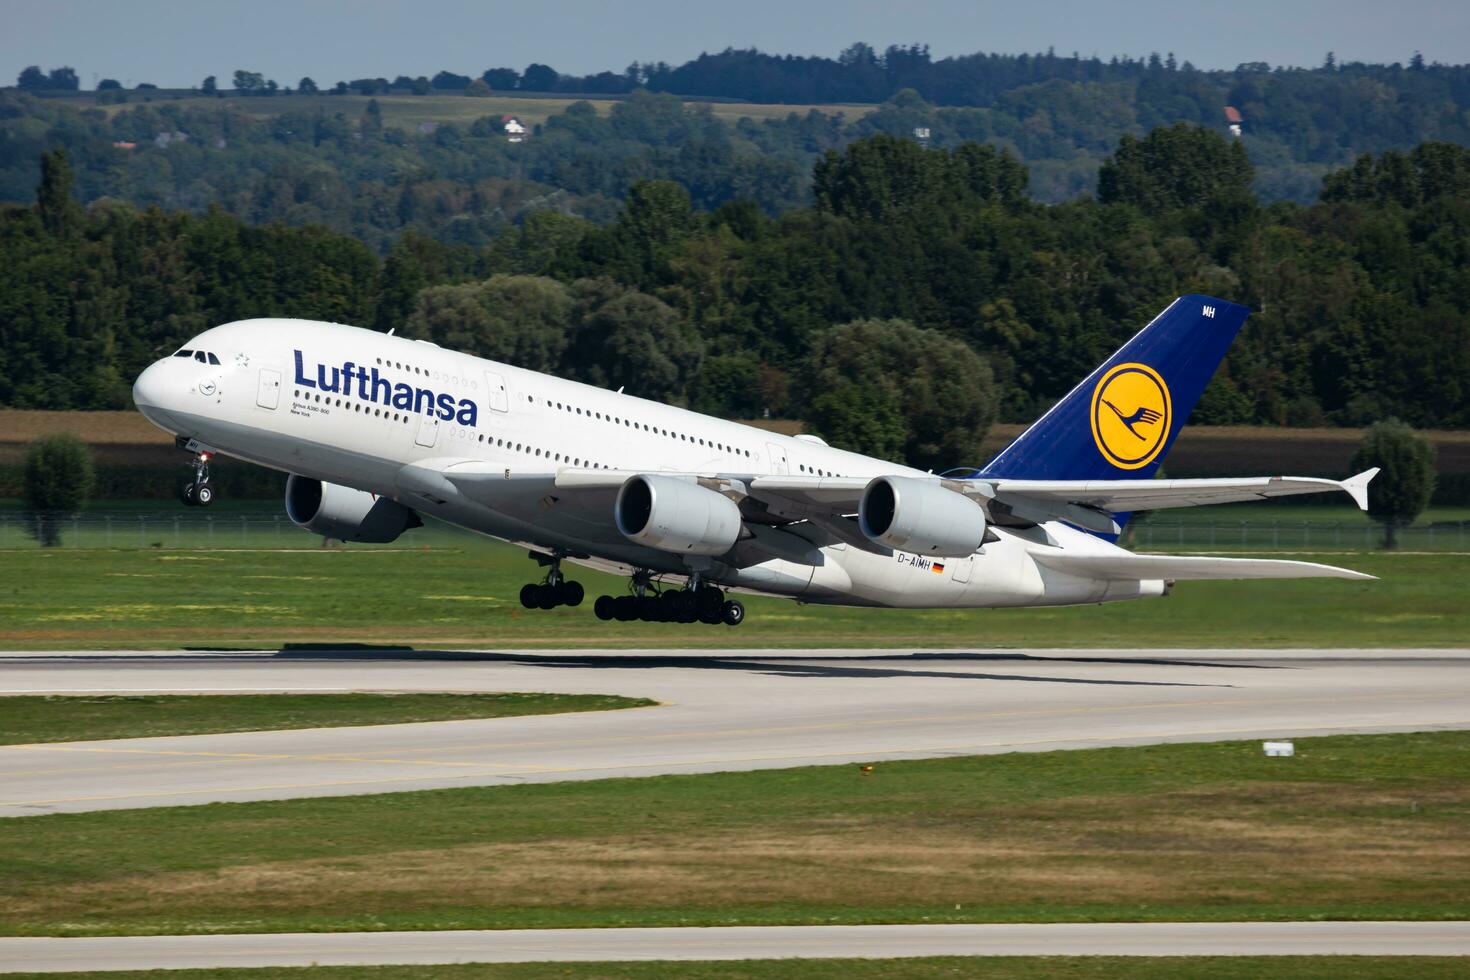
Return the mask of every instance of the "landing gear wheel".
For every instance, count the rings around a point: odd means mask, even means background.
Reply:
[[[565,581],[558,587],[561,604],[573,607],[579,606],[583,601],[585,594],[584,588],[580,583],[572,581]]]
[[[594,612],[598,619],[604,621],[612,621],[615,617],[615,601],[613,597],[606,595],[602,595],[597,598],[594,603]]]
[[[630,622],[638,619],[638,601],[636,597],[630,595],[618,596],[613,600],[615,619],[624,622]]]
[[[731,626],[737,626],[744,622],[745,611],[742,603],[737,600],[724,601],[721,613],[721,618],[724,624]]]
[[[717,622],[721,611],[723,596],[717,588],[706,587],[701,589],[696,594],[695,607],[701,621],[708,622]]]
[[[545,584],[536,586],[537,607],[543,610],[549,610],[557,607],[560,603],[560,588],[554,585]]]
[[[207,506],[213,501],[215,493],[210,482],[210,470],[209,463],[213,453],[202,451],[195,454],[189,464],[193,472],[192,480],[181,487],[181,499],[186,506]],[[178,444],[182,447],[186,444],[181,440]]]
[[[539,608],[539,592],[540,586],[533,584],[527,584],[522,586],[519,596],[520,602],[523,607],[527,609]]]

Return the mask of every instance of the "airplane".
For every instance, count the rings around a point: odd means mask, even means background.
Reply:
[[[1134,512],[1342,490],[1364,510],[1373,469],[1344,480],[1284,476],[1213,479],[1153,479],[1156,471],[1249,313],[1247,307],[1206,296],[1180,296],[986,465],[934,473],[829,446],[816,435],[784,435],[395,336],[341,324],[276,318],[242,320],[208,329],[144,370],[132,389],[137,408],[193,456],[194,480],[183,489],[185,503],[205,506],[215,498],[207,464],[219,452],[286,473],[285,510],[295,524],[327,539],[391,543],[428,516],[525,547],[545,572],[521,589],[522,606],[544,609],[581,604],[586,591],[563,572],[563,561],[627,576],[627,594],[596,598],[593,611],[602,619],[739,625],[746,610],[730,592],[781,596],[812,604],[923,608],[983,608],[1101,603],[1165,595],[1180,580],[1373,576],[1322,564],[1266,558],[1135,554],[1116,542]]]

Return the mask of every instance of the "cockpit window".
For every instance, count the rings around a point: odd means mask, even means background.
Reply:
[[[203,363],[207,363],[206,355],[204,351],[196,351],[194,354],[194,359],[199,362]]]
[[[213,352],[207,352],[208,363],[212,365],[219,365],[222,363]]]
[[[181,349],[173,355],[175,357],[188,358],[193,355],[193,351],[186,349]]]

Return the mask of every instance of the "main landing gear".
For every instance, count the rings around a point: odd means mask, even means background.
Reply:
[[[737,600],[726,600],[723,592],[716,586],[700,583],[697,576],[691,579],[690,588],[661,590],[647,572],[641,570],[632,577],[632,594],[617,596],[602,595],[594,602],[594,612],[600,620],[659,622],[692,624],[698,622],[710,625],[740,626],[745,617],[744,605]]]
[[[584,598],[584,590],[582,584],[566,579],[560,569],[561,555],[549,556],[534,552],[530,555],[540,564],[549,567],[543,582],[525,584],[520,591],[520,602],[523,607],[529,609],[552,609],[562,605],[574,607],[580,605]]]
[[[209,480],[209,464],[212,454],[208,452],[197,452],[190,463],[194,474],[192,480],[182,486],[180,495],[183,503],[188,506],[209,506],[215,498],[215,492]]]

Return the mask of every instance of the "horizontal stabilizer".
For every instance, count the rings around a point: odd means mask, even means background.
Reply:
[[[1316,563],[1274,559],[1203,556],[1076,554],[1032,551],[1032,555],[1038,563],[1061,572],[1092,578],[1115,580],[1173,580],[1278,579],[1283,578],[1326,577],[1370,581],[1376,577],[1348,569]]]

